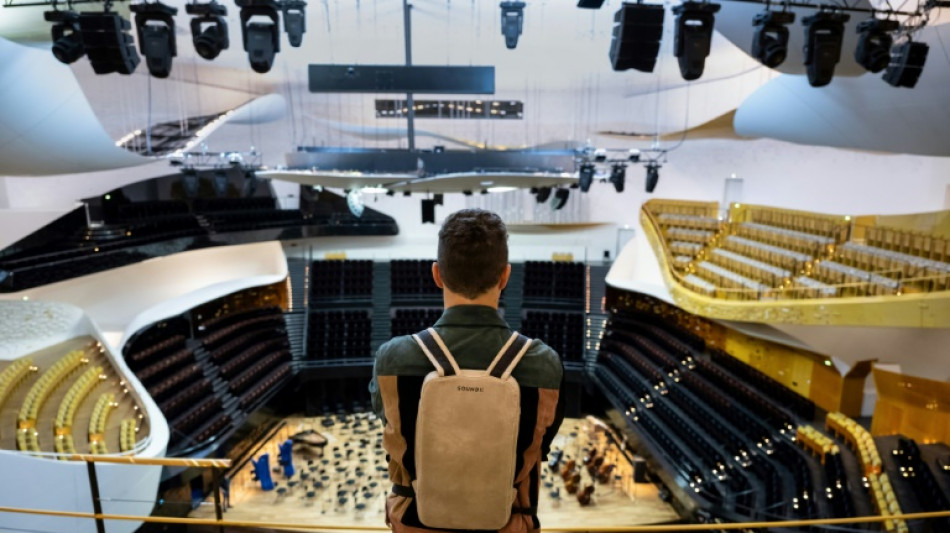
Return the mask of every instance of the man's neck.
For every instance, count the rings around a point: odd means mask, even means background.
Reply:
[[[497,309],[498,307],[500,292],[490,291],[474,299],[470,299],[444,289],[443,294],[444,309],[447,309],[455,306],[464,305],[479,305],[491,307]]]

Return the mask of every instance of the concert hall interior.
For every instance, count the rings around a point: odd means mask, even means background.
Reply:
[[[390,465],[369,387],[378,348],[392,338],[424,331],[442,316],[445,301],[432,275],[442,222],[466,207],[494,211],[507,226],[511,274],[497,309],[510,328],[554,348],[562,361],[564,419],[533,485],[538,506],[517,510],[549,531],[700,530],[950,533],[950,2],[944,0],[670,0],[321,0],[2,0],[0,15],[0,425],[0,532],[385,531]]]

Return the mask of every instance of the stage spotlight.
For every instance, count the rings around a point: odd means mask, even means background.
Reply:
[[[705,58],[709,55],[714,25],[715,14],[720,8],[720,4],[687,1],[673,8],[673,13],[677,16],[674,45],[675,55],[679,60],[679,65],[682,77],[688,81],[698,79],[704,71]]]
[[[919,79],[929,51],[929,45],[922,42],[907,41],[894,47],[889,64],[883,78],[889,84],[896,87],[904,87],[913,88]]]
[[[896,20],[880,19],[869,19],[858,24],[857,29],[860,36],[855,53],[855,60],[863,67],[874,74],[883,70],[888,66],[890,59],[890,52],[893,42],[891,34],[899,28],[899,24]]]
[[[793,23],[795,19],[795,13],[784,11],[766,11],[756,15],[752,23],[756,28],[753,41],[752,54],[759,62],[768,67],[775,68],[782,64],[787,57],[788,47],[789,31],[786,26]]]
[[[128,75],[134,72],[141,60],[136,50],[133,37],[128,33],[131,29],[131,22],[117,13],[107,11],[103,12],[84,12],[80,14],[79,19],[81,38],[86,54],[95,73],[99,74],[118,73]]]
[[[652,193],[657,185],[659,178],[659,168],[662,167],[655,162],[649,162],[646,166],[646,176],[645,189],[647,193]]]
[[[581,164],[578,174],[578,183],[579,187],[582,192],[588,192],[594,179],[595,167],[591,162],[585,162]]]
[[[628,153],[628,160],[635,163],[640,161],[641,154],[639,150],[637,149],[630,149]]]
[[[306,30],[305,23],[305,12],[306,2],[301,0],[283,0],[281,6],[283,10],[284,27],[288,37],[289,42],[292,47],[301,47],[303,36]]]
[[[858,45],[855,51],[855,59],[858,63],[871,72],[876,73],[885,69],[890,64],[893,39],[891,32],[896,32],[900,26],[897,21],[885,19],[871,19],[860,23],[856,29],[860,35]]]
[[[157,2],[132,4],[129,9],[135,13],[135,23],[138,35],[140,52],[145,56],[148,69],[150,74],[158,78],[168,78],[172,67],[172,58],[177,55],[174,15],[178,12],[177,8]]]
[[[820,87],[829,84],[833,78],[835,66],[840,59],[844,25],[851,17],[847,14],[820,11],[810,16],[804,17],[802,21],[805,27],[805,44],[803,49],[808,80],[810,85],[814,87]]]
[[[504,1],[500,3],[501,13],[501,32],[505,38],[506,47],[509,49],[515,49],[523,29],[523,23],[525,3],[521,1]]]
[[[44,11],[44,20],[54,23],[51,30],[53,44],[52,51],[55,58],[66,65],[75,62],[85,54],[81,37],[79,22],[79,13],[72,11],[55,11]]]
[[[613,185],[617,193],[622,193],[624,190],[625,183],[626,165],[619,163],[612,164],[609,180]]]
[[[551,197],[552,189],[551,187],[541,187],[537,189],[536,198],[537,203],[543,203],[547,201]]]
[[[228,26],[225,18],[227,14],[226,6],[219,4],[215,1],[203,4],[186,4],[185,8],[187,13],[196,16],[190,22],[193,44],[198,55],[207,60],[214,60],[221,52],[229,47]]]
[[[266,73],[271,69],[276,53],[280,51],[278,4],[273,0],[237,0],[236,2],[241,8],[242,37],[244,49],[248,54],[250,64],[253,70],[259,73]],[[252,17],[259,17],[252,21]]]
[[[551,202],[551,206],[552,210],[559,210],[563,208],[567,201],[570,195],[570,190],[566,188],[557,188],[554,194],[554,198]]]

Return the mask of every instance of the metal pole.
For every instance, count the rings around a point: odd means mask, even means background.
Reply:
[[[95,518],[97,533],[105,533],[104,520],[99,516],[103,515],[102,511],[97,476],[94,463],[90,461],[87,461],[87,470],[91,493],[94,514],[98,516]]]
[[[216,467],[211,467],[212,475],[212,486],[214,498],[215,510],[216,517],[218,521],[223,520],[223,515],[220,494],[220,470]],[[224,526],[219,525],[219,532],[224,533]]]
[[[403,0],[404,14],[404,32],[405,50],[406,66],[412,66],[411,41],[411,11],[412,7],[407,0]],[[414,110],[414,101],[412,93],[407,93],[407,105],[408,109],[407,124],[408,147],[410,152],[415,151]]]

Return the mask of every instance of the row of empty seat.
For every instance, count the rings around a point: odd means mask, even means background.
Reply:
[[[601,346],[596,373],[633,426],[643,432],[652,453],[669,458],[667,464],[684,476],[688,486],[712,506],[707,510],[724,518],[802,518],[826,516],[855,517],[854,498],[860,498],[855,482],[849,479],[836,446],[828,437],[800,423],[795,413],[814,414],[814,405],[787,389],[784,393],[770,389],[781,388],[777,383],[724,352],[711,351],[711,359],[706,359],[703,340],[675,326],[657,324],[654,320],[635,313],[618,312],[611,315]],[[819,459],[811,459],[807,453],[792,444],[796,439],[801,443],[807,440]]]
[[[431,327],[442,316],[443,308],[405,308],[395,309],[391,321],[391,334],[393,337],[397,336],[414,334],[424,329]]]
[[[75,415],[80,403],[84,400],[100,381],[104,380],[103,367],[97,366],[83,372],[68,390],[64,396],[59,406],[54,424],[54,430],[59,435],[71,433]]]
[[[83,350],[75,350],[62,357],[40,376],[30,389],[19,411],[17,422],[20,429],[29,429],[35,427],[40,409],[47,400],[54,389],[61,385],[70,374],[84,364],[89,363]]]
[[[365,309],[332,310],[322,311],[311,309],[309,317],[309,327],[307,343],[308,359],[329,359],[368,358],[372,356],[370,344],[372,331],[372,320],[370,311]]]
[[[207,318],[193,313],[194,335],[188,320],[179,317],[159,322],[133,336],[126,348],[126,359],[136,375],[156,401],[169,423],[171,431],[169,454],[177,454],[202,444],[230,426],[235,417],[254,409],[268,392],[278,389],[290,375],[289,368],[290,352],[283,312],[280,308],[264,306],[228,312],[226,308]],[[282,369],[279,380],[271,379]],[[229,407],[236,403],[238,412]]]
[[[312,262],[310,276],[310,291],[312,300],[336,300],[350,298],[368,298],[372,295],[373,283],[373,260],[321,260]]]
[[[551,347],[561,356],[562,360],[579,362],[583,360],[585,349],[585,315],[581,312],[570,312],[525,310],[523,316],[521,333],[531,338],[537,338],[542,340]]]
[[[757,207],[749,207],[741,222],[724,223],[709,214],[709,205],[700,203],[685,206],[667,201],[651,202],[644,205],[644,209],[651,213],[666,246],[671,267],[680,273],[680,281],[693,291],[713,297],[749,300],[787,298],[817,298],[896,295],[904,293],[950,289],[950,262],[945,261],[945,239],[917,234],[912,238],[896,238],[904,233],[878,228],[867,228],[867,243],[849,241],[850,218]],[[891,250],[873,245],[883,241],[882,235],[890,235]]]
[[[579,301],[585,299],[587,276],[587,269],[583,263],[575,262],[528,261],[524,262],[524,281],[523,296],[526,301],[535,300],[570,300]]]
[[[390,262],[391,282],[391,292],[394,297],[417,296],[441,296],[442,292],[435,283],[432,276],[432,264],[435,260],[394,260]]]

